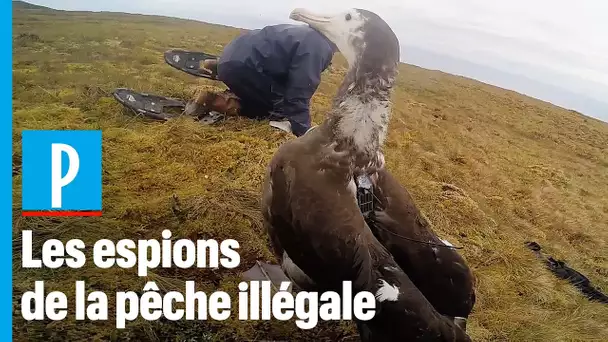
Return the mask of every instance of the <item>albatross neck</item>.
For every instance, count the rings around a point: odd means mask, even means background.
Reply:
[[[381,66],[363,73],[358,66],[361,61],[356,61],[350,68],[335,99],[329,123],[332,128],[334,141],[355,154],[368,156],[373,159],[383,146],[389,124],[391,107],[390,97],[392,85],[394,81],[394,70]]]

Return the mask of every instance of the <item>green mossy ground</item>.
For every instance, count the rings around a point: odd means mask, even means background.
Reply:
[[[134,117],[110,96],[115,87],[126,87],[167,96],[189,98],[198,87],[218,87],[213,82],[195,78],[166,65],[161,54],[171,47],[218,53],[238,33],[238,29],[169,18],[101,13],[84,13],[15,8],[13,28],[14,254],[14,333],[16,341],[243,341],[247,340],[334,341],[357,341],[355,328],[349,323],[325,323],[310,331],[299,331],[292,322],[241,322],[233,318],[223,322],[133,322],[123,330],[115,330],[112,318],[107,322],[24,322],[19,312],[21,293],[33,289],[35,280],[45,280],[49,290],[62,290],[71,298],[76,280],[86,280],[89,289],[112,293],[122,290],[141,290],[147,280],[154,280],[169,289],[181,289],[185,280],[195,280],[202,291],[225,290],[235,295],[240,273],[252,266],[256,259],[272,260],[258,210],[259,190],[266,165],[278,146],[292,137],[270,127],[268,123],[236,118],[215,127],[204,126],[182,118],[164,124]],[[536,240],[552,254],[569,262],[604,290],[608,290],[608,125],[582,115],[475,81],[403,64],[393,99],[394,107],[386,150],[387,167],[408,188],[441,237],[465,247],[462,252],[476,274],[478,300],[468,328],[475,341],[608,341],[608,307],[587,301],[569,285],[554,278],[522,244],[527,240]],[[21,218],[20,134],[23,129],[103,129],[103,216],[99,218]],[[101,238],[160,239],[163,229],[171,229],[174,238],[239,240],[242,265],[234,270],[154,270],[147,279],[138,277],[135,270],[95,269],[90,261],[83,269],[22,270],[20,231],[26,229],[34,230],[36,252],[45,239],[83,239],[88,246]],[[343,61],[338,56],[331,69],[323,74],[323,82],[312,101],[313,122],[320,123],[345,72]]]

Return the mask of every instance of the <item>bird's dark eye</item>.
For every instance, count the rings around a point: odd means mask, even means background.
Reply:
[[[352,17],[350,13],[349,12],[347,15],[346,13],[345,20],[348,21],[352,19]]]

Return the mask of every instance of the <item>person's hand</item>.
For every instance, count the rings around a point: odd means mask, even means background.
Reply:
[[[285,121],[270,121],[270,126],[284,131],[288,133],[293,133],[291,129],[291,123],[287,120],[283,120]]]
[[[202,70],[214,77],[218,76],[217,75],[217,68],[218,60],[216,59],[207,59],[203,61],[202,61],[200,70]]]

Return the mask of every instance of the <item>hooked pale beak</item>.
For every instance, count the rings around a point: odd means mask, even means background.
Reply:
[[[293,20],[299,21],[308,24],[312,28],[316,30],[326,37],[332,48],[334,52],[338,51],[339,49],[331,38],[333,36],[332,31],[336,29],[332,27],[332,22],[333,16],[320,15],[316,13],[313,13],[303,8],[295,8],[290,14],[289,18]]]
[[[292,11],[289,17],[290,19],[306,23],[313,27],[318,28],[318,24],[328,23],[332,20],[330,16],[325,16],[314,13],[302,8],[297,8]]]

